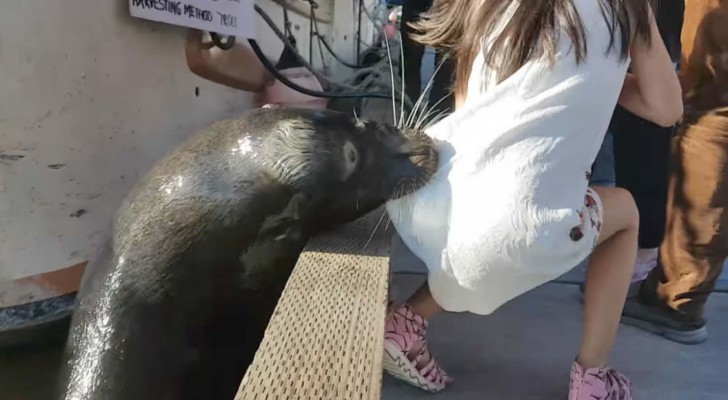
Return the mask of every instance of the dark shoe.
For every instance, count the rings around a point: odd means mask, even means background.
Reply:
[[[703,319],[696,321],[687,319],[684,315],[675,310],[649,305],[641,301],[639,296],[635,296],[627,299],[622,315],[621,321],[623,324],[633,326],[648,332],[658,335],[675,342],[683,344],[698,344],[704,342],[708,337],[706,325],[706,321]]]

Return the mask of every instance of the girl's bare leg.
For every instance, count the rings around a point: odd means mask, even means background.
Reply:
[[[437,392],[444,389],[451,380],[433,357],[428,348],[426,338],[427,327],[430,319],[443,310],[434,299],[429,290],[429,286],[426,282],[408,299],[404,305],[395,305],[391,303],[385,326],[384,353],[383,362],[384,370],[395,377],[422,389],[432,392]],[[409,251],[402,242],[393,243],[393,246],[400,245],[392,250]],[[414,258],[413,253],[408,256]]]
[[[434,299],[431,294],[427,282],[425,282],[409,299],[407,303],[413,310],[413,311],[421,316],[428,321],[438,314],[444,311]]]
[[[636,259],[638,243],[639,218],[637,208],[631,196],[626,190],[617,188],[593,187],[601,198],[603,210],[603,225],[598,245],[591,256],[585,284],[585,303],[583,337],[577,361],[583,368],[604,367],[614,342]]]

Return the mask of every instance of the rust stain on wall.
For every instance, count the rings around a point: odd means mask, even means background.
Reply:
[[[86,261],[62,269],[15,280],[0,283],[0,308],[9,307],[59,296],[75,292],[78,290],[83,275],[88,262]]]

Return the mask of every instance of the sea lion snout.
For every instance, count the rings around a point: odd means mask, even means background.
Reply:
[[[420,130],[406,129],[402,131],[402,135],[406,138],[406,141],[402,143],[402,152],[408,153],[413,163],[424,168],[434,169],[430,172],[434,173],[438,163],[438,154],[433,140],[422,131]]]
[[[403,196],[410,193],[425,185],[437,170],[439,163],[439,155],[431,138],[426,135],[422,131],[406,129],[399,133],[404,140],[399,144],[398,155],[399,162],[394,163],[395,168],[393,168],[394,177],[398,176],[405,178],[398,180],[395,197]]]
[[[428,176],[432,176],[435,172],[438,166],[439,159],[437,151],[430,145],[425,146],[421,146],[410,152],[409,158],[412,163],[423,170]]]

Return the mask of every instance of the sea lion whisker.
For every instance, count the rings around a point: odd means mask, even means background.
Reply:
[[[398,198],[401,197],[403,192],[402,189],[405,178],[400,178],[395,185],[395,190],[397,190],[397,193],[393,193],[392,197],[390,197],[390,201]]]
[[[402,216],[402,207],[398,207],[399,211],[398,214],[398,218],[401,222]]]
[[[429,126],[429,122],[430,122],[433,115],[436,111],[434,110],[430,112],[425,116],[423,116],[421,121],[418,121],[416,125],[412,128],[419,131],[420,130],[424,130],[423,125]]]
[[[416,114],[412,115],[408,125],[409,128],[413,130],[416,125],[416,123],[419,118],[429,107],[429,100],[425,100],[421,105]]]
[[[434,71],[427,84],[421,93],[417,103],[421,103],[420,102],[423,98],[425,93],[429,91],[434,81],[435,77],[449,56],[444,54]],[[408,121],[408,125],[411,124],[411,120],[416,113],[417,112],[413,112],[410,116],[410,121]],[[417,104],[415,106],[415,111],[417,108]]]
[[[371,242],[386,213],[386,209],[385,209],[374,228],[367,241],[364,246],[365,251]]]
[[[405,194],[405,187],[406,189],[405,183],[403,178],[402,183],[401,185],[400,183],[400,190],[399,197],[403,197]]]
[[[408,127],[410,127],[414,119],[414,118],[417,114],[418,109],[422,106],[425,92],[423,90],[418,97],[418,98],[409,114],[407,119],[403,125],[403,126]]]
[[[414,129],[420,129],[424,123],[429,127],[430,126],[429,121],[432,121],[431,117],[434,112],[437,112],[437,107],[446,99],[451,95],[448,94],[442,98],[437,102],[431,106],[425,115],[421,115],[416,124]],[[436,115],[439,115],[443,112],[448,112],[448,110],[440,110],[442,111]]]
[[[408,118],[403,126],[407,127],[411,127],[412,124],[422,106],[426,106],[427,101],[425,98],[426,91],[422,91],[419,95],[417,100],[414,105],[412,110],[409,114]]]
[[[449,94],[445,96],[444,96],[429,108],[426,115],[421,115],[416,124],[415,125],[415,129],[419,129],[419,128],[423,123],[427,123],[429,118],[439,105],[451,95]],[[428,127],[430,126],[429,124]]]
[[[396,126],[398,125],[396,111],[396,100],[394,91],[395,89],[393,65],[390,46],[388,36],[384,35],[385,42],[387,50],[388,60],[390,69],[391,83],[392,106],[393,118],[393,125]]]
[[[434,125],[446,117],[449,112],[448,110],[443,110],[428,121],[427,124],[421,129],[427,129]]]
[[[432,106],[426,112],[422,112],[413,126],[413,129],[418,130],[424,120],[425,120],[430,116],[433,111],[434,113],[434,106]]]
[[[405,99],[405,73],[406,75],[405,66],[405,61],[403,47],[403,38],[402,33],[400,30],[398,33],[399,42],[400,62],[400,68],[401,74],[400,78],[401,82],[401,105],[400,115],[397,127],[401,130],[403,128],[405,113],[405,105],[404,107]]]
[[[428,91],[424,90],[420,92],[420,93],[417,100],[414,105],[412,111],[411,111],[405,124],[403,125],[409,127],[412,123],[418,111],[423,105],[423,101],[424,99],[426,104],[425,95]],[[432,81],[432,76],[430,81],[431,83]],[[429,87],[429,84],[425,87]]]
[[[357,114],[356,107],[352,108],[354,118],[357,125],[361,125],[362,121],[359,118]]]

